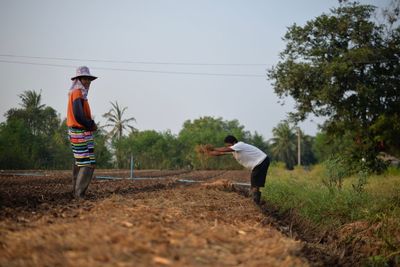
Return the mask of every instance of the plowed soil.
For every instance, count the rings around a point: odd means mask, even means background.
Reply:
[[[25,176],[8,174],[0,174],[0,266],[306,266],[310,264],[302,254],[303,244],[284,235],[267,222],[271,220],[248,198],[232,190],[232,181],[248,182],[248,171],[177,171],[173,172],[144,171],[134,173],[138,176],[152,178],[147,180],[107,180],[93,179],[85,200],[74,200],[71,196],[71,180],[69,172],[47,172]],[[105,172],[96,171],[96,175],[128,176],[128,173]],[[181,183],[180,179],[205,181],[201,183]]]

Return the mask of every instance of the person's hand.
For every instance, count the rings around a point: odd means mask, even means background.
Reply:
[[[97,125],[96,124],[95,122],[92,127],[91,131],[97,131],[98,129]]]
[[[204,152],[208,154],[208,153],[214,149],[214,147],[212,145],[208,144],[207,144],[203,146]]]
[[[208,155],[210,151],[214,150],[213,149],[213,146],[208,144],[206,145],[200,145],[196,146],[196,150],[197,152],[202,154],[206,154]]]
[[[211,152],[215,149],[214,148],[212,145],[208,144],[206,145],[204,145],[203,150],[204,148],[204,153],[208,155],[209,156],[211,156]]]

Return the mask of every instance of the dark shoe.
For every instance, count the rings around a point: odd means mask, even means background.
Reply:
[[[252,192],[252,197],[254,202],[258,205],[260,204],[261,198],[261,192],[257,191],[259,192]]]
[[[77,198],[81,198],[84,196],[87,189],[93,176],[94,168],[88,167],[81,167],[77,176],[74,192],[75,197]]]

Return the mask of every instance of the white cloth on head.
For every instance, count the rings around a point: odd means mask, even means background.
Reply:
[[[261,163],[266,159],[267,155],[262,151],[256,147],[245,143],[241,141],[237,143],[230,147],[235,152],[232,152],[235,159],[242,165],[246,168],[251,169],[251,170],[255,167]]]
[[[73,90],[77,89],[81,90],[83,98],[83,99],[87,100],[87,97],[89,89],[85,88],[82,83],[81,83],[79,79],[74,79],[72,82],[72,84],[69,91],[70,93]]]

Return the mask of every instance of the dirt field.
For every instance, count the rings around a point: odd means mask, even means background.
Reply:
[[[302,242],[288,238],[268,223],[271,222],[250,199],[232,190],[230,181],[247,182],[248,173],[244,171],[169,171],[139,171],[134,174],[140,177],[152,177],[148,180],[94,180],[89,188],[87,199],[80,201],[73,200],[70,194],[71,184],[69,172],[47,172],[25,176],[6,174],[0,174],[0,266],[306,266],[310,264],[302,253]],[[95,175],[127,177],[129,173],[110,171],[97,171]],[[204,181],[207,183],[182,183],[178,179]]]

